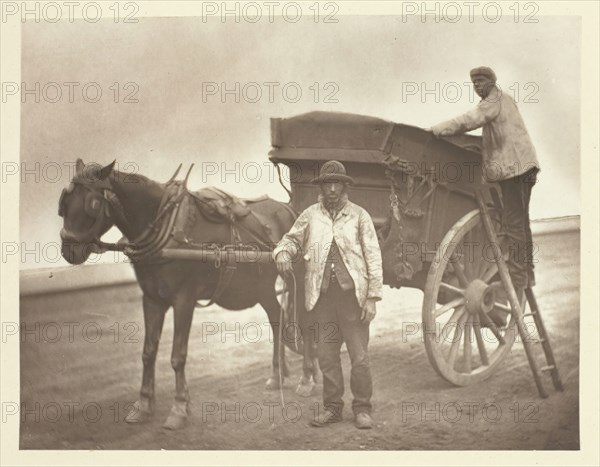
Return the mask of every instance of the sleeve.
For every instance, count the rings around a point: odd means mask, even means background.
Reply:
[[[359,222],[360,230],[360,239],[363,255],[366,261],[368,277],[368,284],[367,299],[374,299],[378,301],[382,299],[383,276],[382,265],[382,256],[375,228],[372,220],[370,216],[366,211],[362,210],[360,216]]]
[[[450,120],[440,123],[432,127],[433,133],[437,136],[450,136],[467,132],[481,127],[496,118],[500,112],[501,108],[501,103],[499,98],[494,100],[482,100],[476,108]]]
[[[280,252],[285,251],[289,253],[293,261],[297,260],[302,253],[302,249],[304,244],[309,224],[309,220],[308,209],[301,213],[289,231],[282,238],[277,244],[273,251],[273,260]]]

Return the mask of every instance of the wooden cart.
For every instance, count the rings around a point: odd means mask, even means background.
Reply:
[[[530,289],[527,294],[537,333],[532,333],[524,321],[522,306],[518,302],[499,247],[502,239],[501,218],[501,200],[495,185],[482,182],[481,138],[469,135],[439,139],[423,129],[366,116],[328,112],[313,112],[285,119],[271,119],[271,162],[286,165],[292,206],[299,212],[317,201],[318,187],[310,182],[318,174],[322,164],[331,158],[343,162],[349,174],[356,182],[349,190],[349,198],[369,212],[378,230],[383,253],[384,283],[393,287],[409,286],[421,289],[424,293],[422,312],[422,333],[430,363],[442,377],[456,385],[466,385],[478,382],[492,375],[510,351],[518,331],[522,337],[540,394],[547,395],[541,383],[541,371],[550,371],[557,390],[561,385],[551,349]],[[545,367],[538,366],[530,341],[535,334],[536,341],[542,343],[548,363]],[[500,310],[509,313],[506,326],[496,326],[489,317]]]

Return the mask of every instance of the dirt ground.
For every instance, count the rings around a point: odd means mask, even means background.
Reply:
[[[414,323],[420,324],[422,292],[410,289],[394,290],[387,288],[372,327],[370,355],[374,384],[374,430],[358,431],[351,422],[348,355],[344,350],[347,407],[344,421],[319,430],[307,426],[321,400],[319,387],[312,397],[302,399],[293,392],[301,370],[301,359],[288,351],[292,377],[282,392],[265,390],[264,383],[270,374],[271,348],[265,314],[259,307],[241,312],[226,311],[216,307],[195,312],[186,371],[193,404],[191,420],[185,429],[173,433],[160,428],[170,410],[174,394],[174,376],[169,362],[173,328],[170,311],[167,317],[156,367],[156,416],[149,424],[130,426],[123,421],[132,402],[136,401],[141,383],[143,330],[141,295],[136,285],[27,298],[21,302],[21,359],[21,449],[162,449],[203,450],[219,449],[320,450],[579,450],[579,232],[539,236],[536,292],[565,386],[564,392],[555,392],[548,376],[544,381],[551,396],[540,400],[521,344],[517,342],[495,375],[480,384],[457,388],[444,381],[430,366],[420,332],[414,332]]]

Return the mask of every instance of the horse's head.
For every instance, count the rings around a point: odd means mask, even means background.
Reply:
[[[62,244],[62,255],[70,264],[80,264],[86,261],[91,253],[98,251],[100,239],[114,224],[114,219],[111,213],[111,205],[109,198],[113,193],[110,177],[115,161],[104,167],[94,163],[85,165],[79,158],[76,163],[76,172],[68,187],[63,190],[59,202],[58,214],[63,218],[63,227],[60,233]]]

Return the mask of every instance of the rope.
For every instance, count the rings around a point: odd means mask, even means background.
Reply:
[[[282,186],[287,193],[288,194],[290,201],[292,198],[292,193],[284,184],[282,178],[280,167],[279,168],[279,163],[274,163],[278,173],[278,177],[280,185]]]
[[[283,354],[285,348],[283,344],[283,319],[285,308],[284,308],[283,299],[280,305],[279,328],[279,360],[278,364],[279,388],[279,392],[282,411],[285,406],[285,402],[283,392],[283,378],[282,367],[285,362]],[[293,286],[292,303],[294,318],[292,322],[296,323],[297,313],[296,315],[297,295],[297,284],[295,274],[291,270],[288,274],[289,279],[291,279]],[[282,295],[288,291],[288,283],[285,277],[283,279],[283,286]],[[299,352],[296,336],[295,335],[294,344],[296,352]]]
[[[285,361],[282,352],[284,350],[282,342],[283,334],[283,322],[284,306],[282,305],[280,306],[279,329],[279,344],[278,365],[279,387],[279,392],[282,411],[285,407],[285,402],[283,392],[283,380],[282,367]],[[284,291],[286,288],[286,282],[284,278]]]

